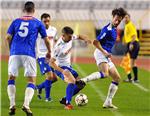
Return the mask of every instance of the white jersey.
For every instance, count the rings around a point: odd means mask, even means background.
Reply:
[[[59,38],[53,49],[52,53],[52,57],[56,59],[56,64],[61,67],[62,66],[70,66],[71,64],[71,54],[72,44],[74,39],[77,39],[77,36],[75,35],[73,35],[72,38],[73,39],[68,42],[64,42],[61,36],[60,38]]]
[[[37,58],[45,57],[47,52],[47,48],[45,44],[44,40],[39,37],[38,37],[36,45],[36,49],[37,53],[35,54],[37,54]],[[50,41],[51,47],[51,51],[54,45],[54,40],[55,40],[58,38],[56,37],[57,33],[57,29],[54,27],[50,26],[47,30],[46,28],[46,32],[48,37]]]

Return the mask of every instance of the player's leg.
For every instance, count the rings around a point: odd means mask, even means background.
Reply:
[[[65,109],[69,110],[74,108],[73,107],[71,104],[71,102],[74,90],[75,80],[75,79],[71,73],[67,70],[64,70],[69,74],[65,76],[64,75],[64,80],[67,84],[68,83],[66,90],[66,100]]]
[[[30,109],[30,103],[34,95],[34,91],[35,87],[36,77],[34,76],[28,76],[27,78],[27,82],[28,82],[26,87],[25,94],[24,103],[22,109],[27,115],[28,116],[32,116],[32,111]]]
[[[48,72],[45,74],[46,78],[44,85],[45,87],[45,100],[46,102],[51,101],[52,101],[51,97],[50,96],[51,87],[53,82],[56,82],[57,78],[55,74],[51,71],[49,72]]]
[[[53,72],[55,71],[49,66],[48,62],[46,62],[45,58],[38,58],[38,62],[40,69],[42,75],[45,75],[46,79],[45,81],[40,84],[36,86],[37,92],[38,94],[37,95],[39,99],[42,99],[41,95],[43,87],[44,89],[45,87],[45,99],[46,97],[45,101],[51,101],[50,94],[51,87],[52,83],[56,82],[57,80],[57,78],[55,74]]]
[[[27,116],[31,116],[33,115],[31,110],[30,109],[30,103],[33,97],[35,88],[36,78],[37,70],[36,63],[36,59],[33,58],[29,56],[22,56],[22,64],[24,68],[24,76],[27,77],[27,85],[25,90],[25,94],[24,101],[22,109],[27,115]]]
[[[63,68],[66,72],[67,70],[68,75],[65,76],[60,72],[56,70],[55,71],[56,75],[66,82],[68,84],[66,90],[66,96],[60,100],[60,103],[65,105],[65,109],[69,109],[68,110],[73,108],[72,104],[71,106],[71,101],[74,89],[75,82],[75,78],[73,76],[68,70],[63,67],[60,68]]]
[[[10,56],[8,66],[8,73],[9,77],[8,78],[8,82],[7,91],[10,102],[10,107],[9,108],[10,112],[9,110],[9,115],[14,115],[15,113],[16,108],[15,107],[16,103],[15,102],[16,88],[15,84],[15,80],[18,75],[18,69],[20,64],[19,57],[15,56]]]
[[[80,80],[80,79],[77,72],[71,67],[66,67],[71,73],[75,79],[75,81],[74,88],[72,89],[74,89],[73,94],[72,96],[77,95],[75,94],[79,93],[79,91],[83,89],[85,86],[86,85],[84,81]],[[66,97],[67,96],[63,97],[60,101],[61,104],[65,104],[66,102]]]
[[[118,108],[112,104],[112,100],[118,89],[119,79],[120,81],[120,76],[115,66],[112,67],[110,67],[109,72],[109,74],[112,78],[112,82],[109,87],[107,97],[103,105],[104,108]]]
[[[16,103],[15,102],[15,98],[16,90],[15,81],[16,77],[14,76],[9,76],[7,90],[8,96],[10,101],[10,105],[9,110],[10,108],[9,115],[14,115],[15,113],[16,108],[15,107]]]
[[[133,45],[133,50],[131,52],[131,65],[133,72],[134,76],[134,80],[132,81],[136,82],[139,82],[138,77],[138,68],[136,64],[136,62],[138,55],[140,47],[138,42],[134,42]]]
[[[95,80],[106,77],[108,77],[108,66],[107,62],[103,62],[98,65],[98,66],[100,70],[99,72],[95,72],[89,75],[84,78],[80,79],[83,80],[85,82],[87,82]]]

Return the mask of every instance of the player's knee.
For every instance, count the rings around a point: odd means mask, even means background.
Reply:
[[[8,78],[8,80],[15,80],[17,78],[14,76],[10,75]]]
[[[114,81],[119,83],[121,79],[120,75],[116,76],[116,78],[115,76]]]
[[[107,72],[103,72],[104,76],[104,77],[108,77],[109,75],[109,73]]]
[[[74,83],[75,85],[75,78],[73,78],[65,77],[66,82],[69,83]]]

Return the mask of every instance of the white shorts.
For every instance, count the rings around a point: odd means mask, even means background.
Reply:
[[[115,66],[111,60],[110,58],[106,58],[100,50],[96,49],[94,52],[94,57],[96,61],[97,66],[102,63],[104,62],[108,63],[110,69],[111,68]]]
[[[36,77],[37,71],[36,63],[36,59],[33,58],[29,56],[23,55],[13,55],[9,57],[8,71],[8,75],[11,75],[17,77],[18,75],[19,68],[23,67],[24,69],[24,76],[27,77],[31,76],[32,77]]]

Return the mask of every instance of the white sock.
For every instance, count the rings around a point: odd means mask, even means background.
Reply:
[[[106,101],[109,101],[111,105],[112,101],[112,100],[118,89],[118,86],[112,83],[111,83],[109,87],[108,93],[107,96]]]
[[[10,102],[10,107],[11,109],[14,105],[15,107],[15,99],[16,89],[15,85],[11,85],[13,84],[7,86],[7,91]]]
[[[34,89],[30,87],[27,87],[25,91],[25,96],[24,103],[23,107],[24,106],[28,109],[30,109],[29,105],[33,97],[34,93]]]
[[[86,77],[81,79],[82,80],[85,82],[89,82],[90,81],[99,79],[104,77],[102,73],[100,72],[95,72],[91,74]]]

